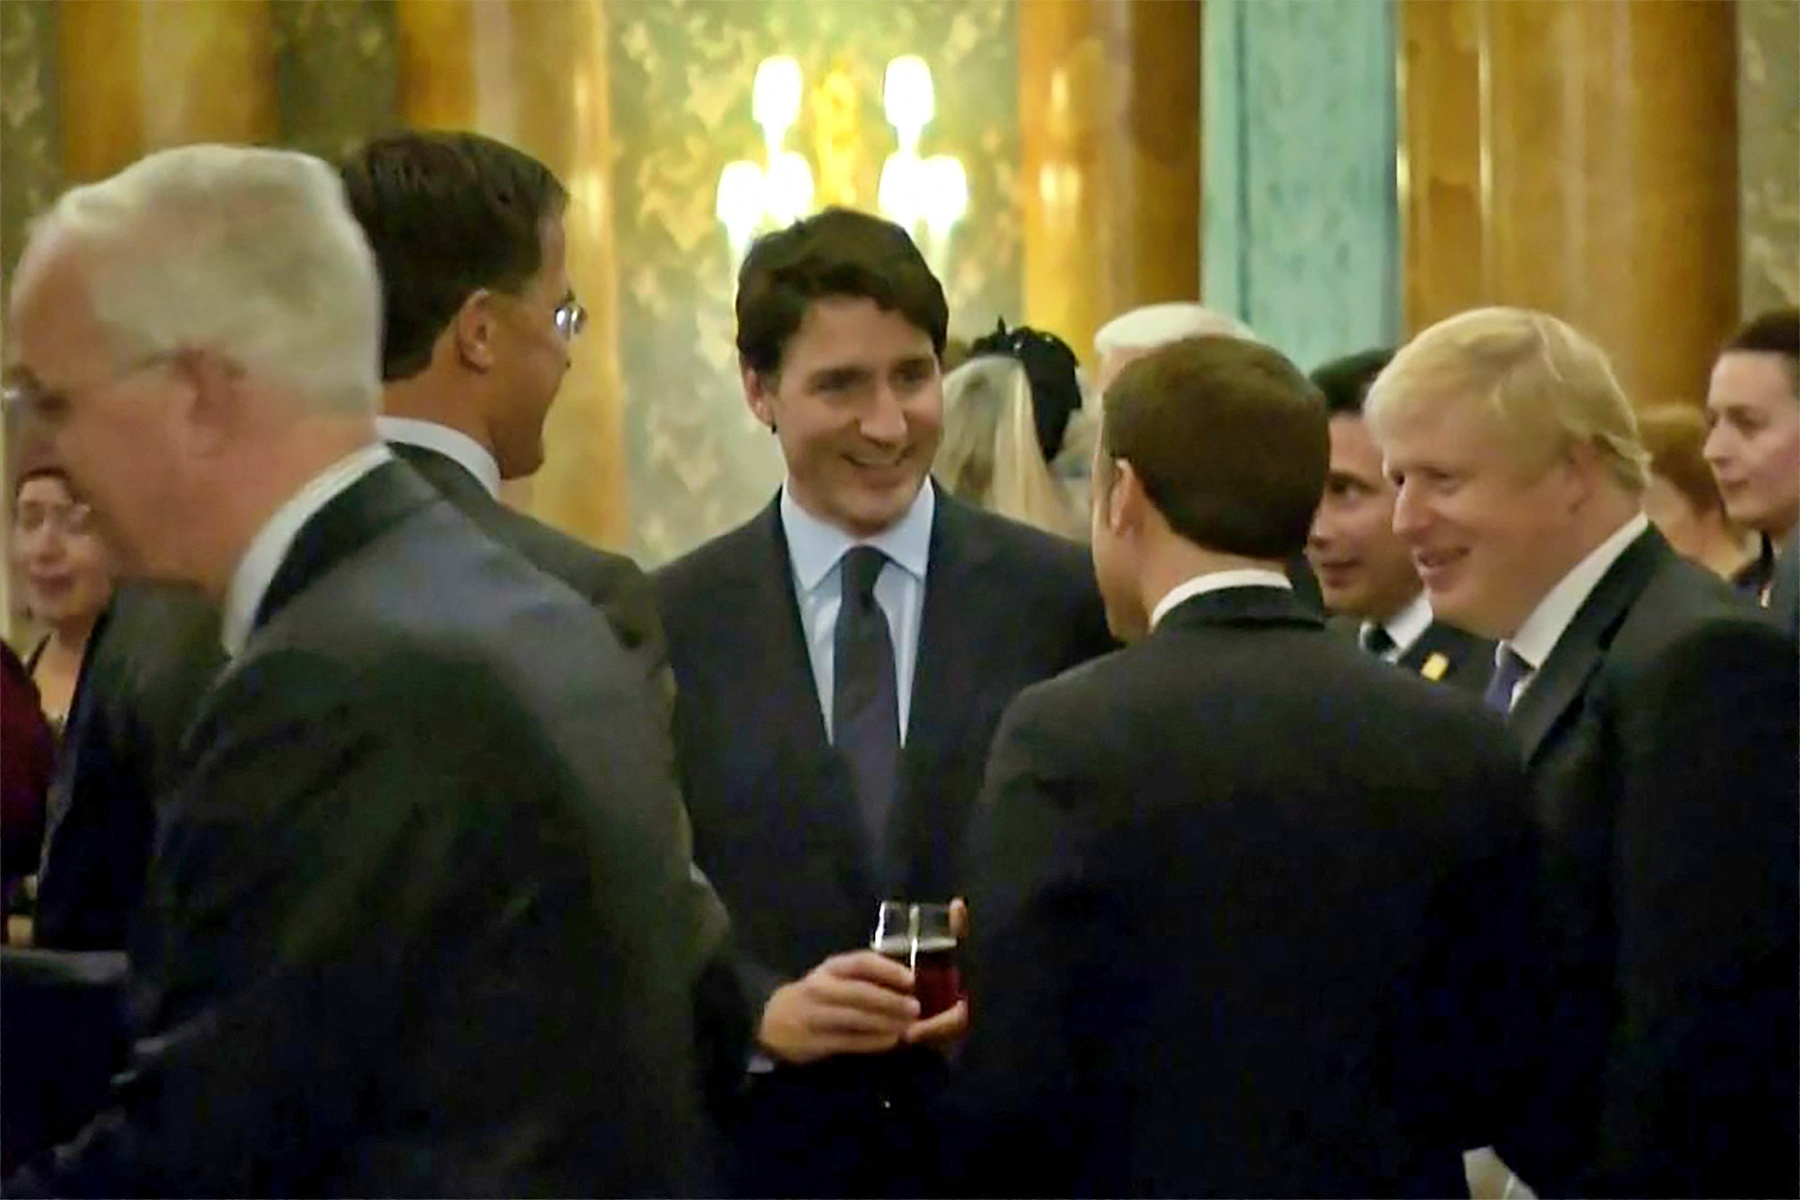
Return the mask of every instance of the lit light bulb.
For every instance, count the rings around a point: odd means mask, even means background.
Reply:
[[[802,96],[802,74],[798,61],[789,55],[764,59],[758,66],[753,83],[752,108],[754,121],[763,130],[771,159],[777,151],[785,134],[798,120]]]
[[[934,86],[929,68],[922,58],[914,55],[897,57],[889,63],[885,71],[883,94],[885,115],[888,122],[896,130],[902,150],[915,151],[922,129],[934,118]]]

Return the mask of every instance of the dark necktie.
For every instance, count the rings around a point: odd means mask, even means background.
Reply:
[[[1509,714],[1513,705],[1513,699],[1518,686],[1532,670],[1529,663],[1509,647],[1503,646],[1493,674],[1484,694],[1484,703],[1493,711],[1503,716]]]
[[[887,822],[896,791],[900,746],[899,723],[893,643],[887,619],[874,594],[876,581],[889,559],[879,548],[859,545],[848,552],[841,563],[841,603],[834,634],[833,742],[850,767],[858,806],[876,865],[885,863]]]
[[[1384,626],[1375,623],[1361,634],[1361,643],[1366,651],[1378,657],[1384,656],[1396,647],[1396,643]]]

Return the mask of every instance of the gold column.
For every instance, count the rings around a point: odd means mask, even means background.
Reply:
[[[1118,313],[1148,302],[1195,299],[1199,294],[1200,118],[1200,10],[1198,0],[1034,0],[1019,6],[1026,320],[1059,333],[1087,360],[1096,328]]]
[[[589,325],[574,347],[572,364],[546,425],[546,464],[524,487],[508,486],[507,499],[555,525],[596,544],[622,545],[630,536],[617,325],[618,268],[611,205],[605,11],[603,0],[504,0],[398,0],[399,104],[403,122],[411,126],[472,129],[514,145],[547,163],[569,189],[565,220],[568,269],[575,290],[589,310]]]
[[[1520,304],[1553,312],[1587,331],[1610,352],[1631,395],[1644,399],[1701,394],[1715,348],[1737,317],[1734,6],[1703,0],[1537,0],[1402,0],[1402,164],[1407,316],[1413,330],[1478,303]]]
[[[189,0],[179,4],[134,0],[59,4],[60,121],[66,174],[72,182],[90,181],[113,173],[151,150],[200,141],[249,143],[273,141],[277,132],[275,52],[267,0]]]

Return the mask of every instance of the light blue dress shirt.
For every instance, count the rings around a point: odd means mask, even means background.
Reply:
[[[901,520],[872,538],[858,539],[804,510],[784,484],[778,504],[816,688],[828,737],[833,736],[834,654],[835,627],[841,603],[842,557],[853,547],[864,543],[881,549],[891,559],[876,581],[875,596],[888,620],[894,651],[900,737],[904,744],[908,725],[935,506],[934,487],[928,478]]]

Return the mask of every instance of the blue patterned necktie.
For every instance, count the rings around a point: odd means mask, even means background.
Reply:
[[[900,748],[899,721],[893,645],[889,622],[875,595],[875,583],[889,559],[880,549],[857,545],[843,558],[841,602],[834,634],[833,742],[850,767],[859,811],[876,864],[885,863],[887,820],[896,794]]]
[[[1484,702],[1488,708],[1502,716],[1508,715],[1512,709],[1518,685],[1533,671],[1529,663],[1508,646],[1502,646],[1494,672],[1484,694]]]

